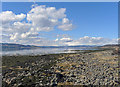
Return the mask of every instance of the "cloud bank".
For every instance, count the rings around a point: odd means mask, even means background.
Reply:
[[[70,42],[64,43],[70,46],[79,45],[100,45],[113,44],[117,44],[118,43],[118,39],[111,39],[100,37],[91,37],[86,36],[82,37],[77,40],[73,40]]]

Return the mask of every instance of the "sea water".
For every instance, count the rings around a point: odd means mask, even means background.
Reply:
[[[74,53],[78,51],[78,50],[82,50],[80,51],[85,50],[95,50],[94,47],[65,47],[61,48],[42,48],[32,49],[22,50],[18,50],[12,51],[14,50],[10,51],[4,51],[0,52],[0,55],[38,55],[51,54],[65,53]]]

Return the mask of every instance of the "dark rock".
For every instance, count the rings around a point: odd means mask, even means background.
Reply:
[[[2,87],[9,87],[8,83],[7,83],[4,81],[2,81]]]

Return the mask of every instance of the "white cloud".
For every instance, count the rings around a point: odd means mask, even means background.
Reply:
[[[22,33],[21,36],[23,39],[26,38],[36,38],[39,34],[36,32],[25,32],[27,33]]]
[[[58,26],[58,28],[65,31],[72,30],[73,28],[72,22],[71,24],[69,20],[70,19],[64,18],[62,20],[62,24]]]
[[[22,13],[17,15],[15,14],[11,11],[7,11],[0,13],[0,20],[2,20],[2,24],[5,24],[16,21],[20,21],[26,17],[26,15]]]
[[[116,39],[111,39],[100,37],[93,37],[85,36],[78,39],[79,40],[74,40],[70,42],[65,43],[65,44],[70,45],[99,45],[112,44],[117,44],[118,42],[118,40]]]
[[[14,40],[18,37],[18,33],[13,34],[9,35],[11,36],[10,39],[10,40]]]
[[[63,24],[65,24],[69,23],[69,19],[65,18],[63,18],[62,21]]]
[[[49,31],[53,30],[55,26],[59,25],[60,22],[62,22],[58,20],[66,17],[65,11],[67,10],[65,8],[61,8],[57,10],[55,7],[47,7],[44,5],[40,5],[42,6],[36,6],[36,7],[31,9],[31,10],[27,15],[27,19],[29,22],[33,22],[32,23],[33,28],[37,31]]]
[[[59,40],[58,38],[54,40],[56,41],[55,42]]]
[[[62,41],[71,42],[73,40],[70,38],[61,38],[60,40]]]
[[[68,18],[66,18],[66,13],[65,15],[66,9],[67,8],[63,8],[57,9],[54,7],[46,7],[45,5],[41,5],[39,6],[35,5],[27,14],[20,13],[22,14],[16,14],[11,11],[5,11],[1,13],[0,14],[0,20],[2,20],[2,28],[3,34],[5,34],[10,38],[7,38],[5,39],[11,42],[11,40],[14,44],[14,42],[18,42],[18,43],[23,41],[24,42],[28,42],[32,41],[35,42],[40,41],[41,43],[40,35],[39,37],[39,32],[43,31],[47,31],[48,32],[55,29],[55,27],[58,27],[58,25],[60,29],[65,30],[71,30],[72,24],[70,23]]]
[[[34,6],[33,7],[27,14],[20,13],[22,14],[16,14],[11,11],[5,11],[1,13],[0,14],[0,20],[2,20],[2,30],[3,34],[2,36],[3,40],[1,41],[6,42],[18,43],[25,44],[43,45],[56,45],[54,46],[61,45],[101,45],[106,44],[115,43],[118,41],[115,39],[109,39],[101,37],[89,37],[87,36],[79,38],[81,39],[76,40],[72,39],[67,35],[66,34],[62,35],[57,35],[57,39],[53,40],[48,39],[50,38],[45,38],[40,36],[40,32],[43,31],[48,32],[53,30],[57,28],[62,30],[64,31],[68,31],[73,29],[73,25],[67,17],[65,13],[66,12],[66,8],[63,8],[57,9],[54,7],[47,7],[44,5],[36,6],[38,5]],[[0,29],[1,31],[1,27]]]
[[[60,29],[66,31],[72,30],[73,26],[72,24],[64,24],[57,27]]]

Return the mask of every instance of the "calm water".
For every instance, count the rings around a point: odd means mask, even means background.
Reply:
[[[0,52],[0,55],[37,55],[50,54],[64,53],[74,53],[75,51],[73,50],[96,50],[92,47],[69,47],[65,48],[42,48],[36,49],[24,50],[10,51],[6,51]]]

